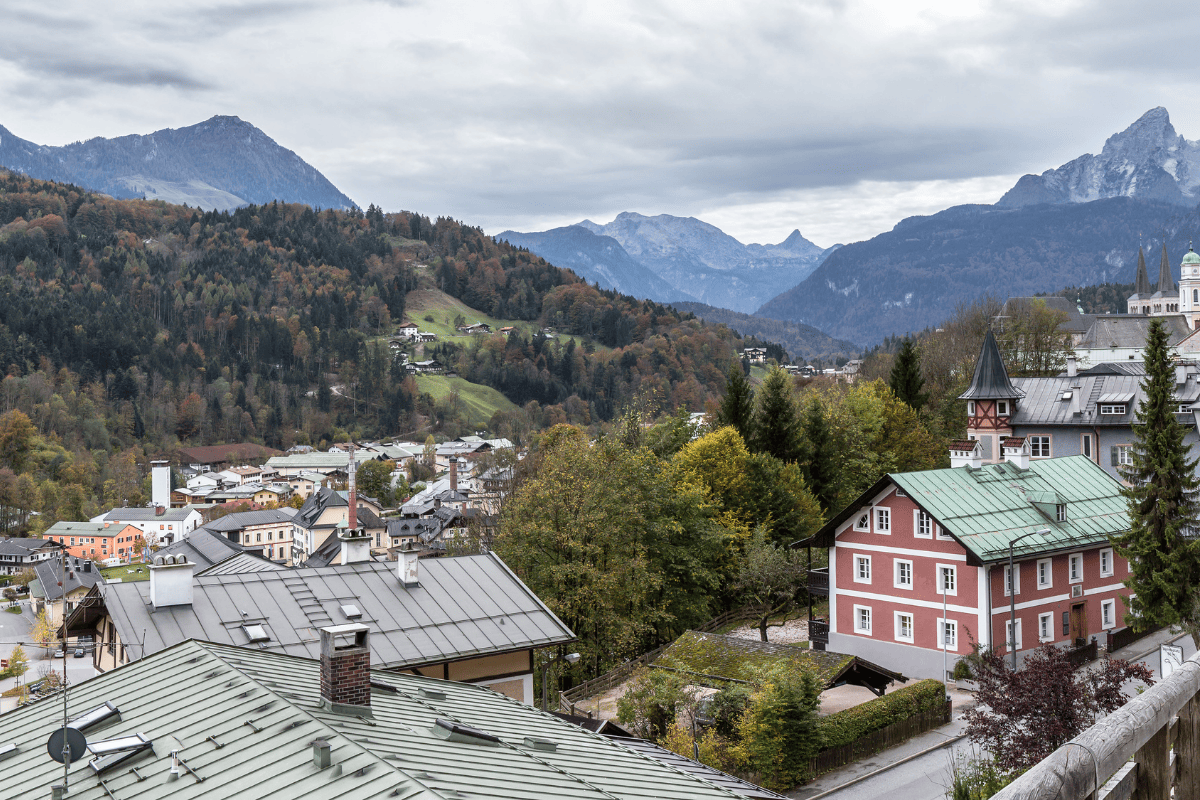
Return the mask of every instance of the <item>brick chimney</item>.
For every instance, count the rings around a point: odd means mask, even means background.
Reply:
[[[452,456],[449,460],[449,483],[451,492],[457,492],[458,485],[457,476],[457,457]]]
[[[321,657],[320,661],[321,703],[332,712],[362,716],[371,716],[369,626],[358,623],[320,628]]]

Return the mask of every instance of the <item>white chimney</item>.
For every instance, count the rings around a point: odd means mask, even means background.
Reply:
[[[169,461],[151,461],[152,487],[152,505],[156,507],[170,507],[171,480]]]
[[[371,537],[362,529],[355,530],[347,528],[339,532],[341,562],[343,565],[370,561]]]
[[[1188,370],[1186,365],[1177,363],[1175,367],[1175,381],[1177,385],[1182,385],[1186,383]]]
[[[977,440],[960,440],[951,442],[950,449],[951,468],[964,467],[980,468],[982,464],[982,454],[980,445]]]
[[[1074,355],[1069,355],[1066,360],[1066,373],[1067,377],[1077,377],[1077,362]]]
[[[408,543],[401,549],[398,561],[398,576],[404,588],[413,588],[419,586],[418,566],[419,560],[417,551],[413,543]]]
[[[155,610],[175,606],[192,604],[193,594],[193,564],[188,562],[185,556],[167,556],[156,556],[149,568],[150,600]]]
[[[1070,410],[1073,416],[1081,414],[1081,393],[1082,389],[1081,385],[1076,384],[1071,386],[1070,390],[1071,394],[1070,399]]]
[[[1005,462],[1011,463],[1022,469],[1027,469],[1029,465],[1030,455],[1030,446],[1025,438],[1004,438],[1001,444]]]

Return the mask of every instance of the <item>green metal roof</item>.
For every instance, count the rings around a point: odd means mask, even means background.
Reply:
[[[974,469],[964,467],[888,475],[892,480],[984,563],[1007,557],[1009,542],[1022,534],[1043,530],[1048,532],[1023,539],[1013,550],[1019,555],[1068,549],[1105,542],[1111,535],[1129,530],[1127,503],[1120,493],[1122,485],[1085,456],[1067,457],[1032,461],[1027,470],[1005,463]],[[1067,505],[1067,521],[1059,522],[1038,510],[1034,503],[1046,505],[1048,498]]]
[[[1182,259],[1182,265],[1200,265],[1200,254],[1195,253],[1193,249],[1189,248],[1189,252]]]
[[[68,716],[72,720],[108,701],[120,709],[120,719],[85,732],[89,743],[141,732],[154,747],[98,777],[86,757],[70,766],[71,800],[149,800],[189,798],[207,800],[416,798],[422,800],[460,800],[469,796],[512,799],[629,800],[741,797],[703,779],[641,755],[610,740],[479,686],[373,670],[370,718],[338,714],[320,707],[320,662],[276,653],[188,641],[84,682],[70,690]],[[0,762],[5,800],[46,800],[63,769],[46,755],[46,738],[62,724],[62,696],[52,696],[0,716],[0,752],[13,743],[18,750]],[[432,731],[437,718],[481,729],[501,740],[493,746],[442,738]],[[332,766],[323,770],[313,765],[312,741],[325,739],[332,746]],[[170,751],[177,750],[189,769],[172,782]],[[527,746],[526,736],[553,742],[553,752]],[[438,694],[420,695],[422,687]]]

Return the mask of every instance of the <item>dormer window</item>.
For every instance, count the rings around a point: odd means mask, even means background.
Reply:
[[[1001,400],[997,402],[997,414],[1001,416],[1007,416],[1009,413],[1009,404],[1007,400]]]
[[[1182,414],[1186,414],[1191,413],[1191,403],[1180,403],[1178,407],[1178,413]]]
[[[1067,504],[1056,504],[1056,520],[1059,522],[1067,522]]]
[[[1124,415],[1126,412],[1126,404],[1100,404],[1100,415]]]

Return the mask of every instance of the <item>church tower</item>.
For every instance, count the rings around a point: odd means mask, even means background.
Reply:
[[[1180,310],[1188,320],[1188,326],[1193,330],[1200,328],[1200,257],[1190,245],[1189,250],[1183,258],[1181,263],[1180,290]]]
[[[1011,420],[1016,410],[1016,401],[1024,394],[1014,386],[1008,376],[995,337],[989,327],[979,356],[971,384],[959,398],[967,401],[967,434],[969,439],[978,440],[982,446],[982,455],[984,463],[998,463],[1001,459],[1001,441],[1013,435]]]
[[[1148,277],[1143,250],[1139,246],[1137,270],[1135,280],[1134,294],[1127,299],[1127,314],[1149,314],[1151,309],[1150,302],[1153,293]]]

